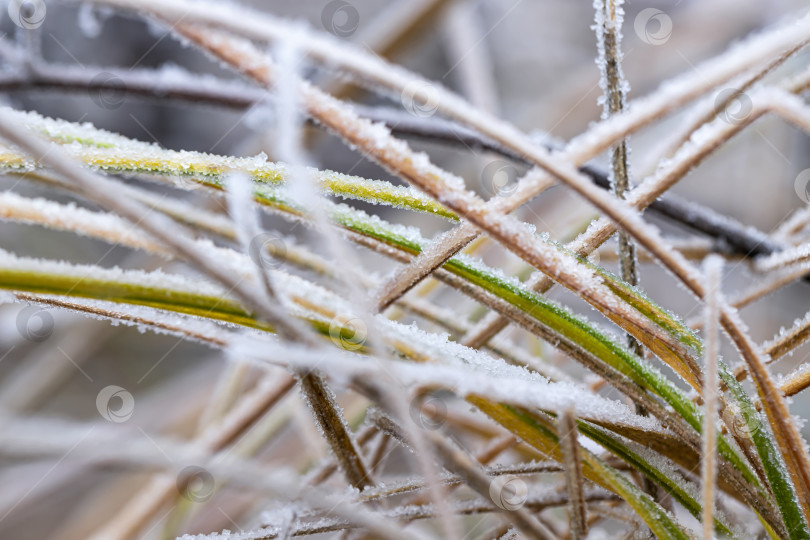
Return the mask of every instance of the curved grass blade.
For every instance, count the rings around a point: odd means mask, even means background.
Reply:
[[[632,450],[614,435],[587,422],[579,421],[578,426],[582,433],[601,445],[661,486],[669,493],[694,516],[699,519],[701,515],[701,503],[691,495],[675,480],[649,462],[642,456]],[[714,518],[715,530],[730,537],[735,537],[728,526],[718,518]]]
[[[724,363],[718,362],[719,373],[721,378],[735,398],[745,424],[745,428],[750,435],[759,455],[772,492],[778,506],[786,528],[791,540],[803,540],[810,539],[810,531],[804,517],[795,489],[791,481],[782,456],[778,450],[768,427],[768,422],[764,421],[737,379]]]
[[[684,540],[692,538],[683,527],[673,520],[671,516],[646,494],[630,482],[616,470],[585,449],[580,449],[583,462],[583,474],[589,479],[621,496],[636,512],[658,539],[677,539]],[[480,398],[467,398],[478,408],[526,442],[547,456],[561,462],[563,458],[554,428],[550,425],[543,425],[538,417],[522,409],[508,405],[492,403]]]

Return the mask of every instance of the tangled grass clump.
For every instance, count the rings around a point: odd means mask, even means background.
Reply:
[[[378,23],[393,34],[379,39],[380,52],[439,17],[459,61],[472,54],[475,66],[464,67],[467,98],[349,42],[362,20],[352,2],[330,1],[319,15],[327,33],[239,5],[198,0],[92,0],[79,8],[80,27],[97,39],[103,25],[99,13],[143,19],[237,74],[233,80],[171,68],[91,69],[46,62],[38,49],[52,12],[75,9],[57,2],[8,3],[18,41],[0,40],[5,70],[0,85],[15,106],[0,107],[0,212],[4,238],[18,238],[0,251],[4,351],[0,351],[0,446],[11,495],[0,501],[0,532],[59,538],[163,538],[195,533],[207,538],[285,538],[314,535],[347,538],[589,538],[651,536],[659,538],[810,538],[810,456],[800,428],[810,371],[800,359],[787,375],[774,370],[810,337],[807,315],[765,342],[768,325],[737,310],[765,297],[787,313],[778,291],[796,289],[808,273],[808,209],[804,205],[767,234],[708,207],[666,193],[719,158],[736,160],[734,137],[774,146],[755,122],[768,116],[796,127],[796,140],[810,132],[808,53],[810,15],[800,14],[760,31],[638,98],[629,99],[621,28],[633,28],[639,44],[662,48],[674,35],[671,15],[655,8],[639,9],[630,26],[619,1],[594,0],[601,119],[565,143],[525,132],[493,111],[493,84],[475,40],[476,1],[434,1],[395,6]],[[260,117],[255,156],[175,149],[19,107],[19,91],[85,92],[105,112],[144,97],[172,110],[176,102],[251,111]],[[327,170],[334,156],[323,130],[383,170],[370,174]],[[480,183],[436,150],[435,142],[456,148]],[[55,515],[38,523],[13,524],[47,502]],[[368,106],[361,91],[399,100],[402,107]],[[808,204],[806,169],[792,187]],[[576,200],[565,204],[554,185],[572,190]],[[738,295],[728,290],[742,278],[750,288]],[[351,83],[328,80],[331,70],[350,77]],[[638,139],[641,159],[629,151]]]

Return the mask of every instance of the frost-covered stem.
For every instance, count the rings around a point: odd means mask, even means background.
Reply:
[[[134,71],[104,68],[105,72],[113,73],[114,77],[101,79],[93,76],[93,71],[69,66],[37,64],[36,73],[30,75],[10,74],[0,79],[0,89],[13,90],[32,88],[47,88],[88,91],[103,91],[111,88],[132,95],[165,99],[177,99],[195,103],[202,103],[239,108],[245,108],[266,99],[266,92],[243,85],[187,73],[181,78],[164,78],[160,71],[146,69]],[[436,117],[421,118],[387,107],[366,107],[358,105],[354,108],[361,117],[387,124],[394,135],[412,136],[495,152],[507,158],[521,161],[525,160],[494,141],[462,125]],[[724,220],[703,218],[694,214],[704,211],[692,205],[687,209],[669,203],[668,199],[653,201],[650,209],[711,236],[726,239],[732,249],[744,255],[761,254],[761,239],[751,236],[745,227],[726,227]],[[581,169],[602,187],[608,184],[607,174],[590,165]],[[802,89],[793,83],[789,85],[791,92]],[[712,227],[707,228],[702,224],[710,222]]]
[[[31,153],[36,160],[52,167],[79,187],[84,194],[102,206],[114,211],[143,229],[154,238],[214,278],[235,294],[251,309],[276,328],[279,334],[297,343],[307,343],[318,346],[311,335],[300,331],[296,323],[291,322],[292,318],[283,315],[277,307],[260,297],[239,277],[220,265],[197,246],[183,229],[168,218],[158,214],[150,214],[150,210],[137,201],[117,196],[116,183],[84,169],[65,154],[60,148],[46,142],[16,125],[14,115],[5,110],[0,110],[0,136],[10,141]],[[322,411],[319,419],[329,421],[321,426],[330,438],[329,442],[340,446],[332,448],[340,458],[349,456],[354,449],[355,458],[343,463],[348,479],[359,487],[367,485],[368,476],[354,447],[345,443],[352,440],[347,432],[347,428],[321,380],[307,380],[307,386],[313,393],[313,403],[322,406],[331,406],[331,411]],[[318,378],[313,374],[305,374],[302,380]]]
[[[495,112],[497,108],[496,92],[491,74],[492,65],[484,47],[479,46],[477,33],[478,27],[474,3],[466,0],[452,3],[447,9],[443,20],[448,36],[449,48],[464,91],[472,103],[489,112]],[[398,269],[383,283],[379,287],[375,295],[378,310],[382,311],[400,298],[409,290],[436,268],[478,236],[478,229],[466,223],[439,236],[410,263]],[[486,145],[476,144],[476,146],[498,146],[497,143],[482,137],[475,131],[459,125],[462,132],[468,132]],[[414,115],[399,113],[406,124],[413,123]],[[437,125],[431,117],[426,125]],[[510,153],[501,147],[501,153]],[[480,165],[482,156],[478,156]]]
[[[487,345],[488,349],[511,364],[524,366],[531,370],[536,372],[553,381],[572,381],[571,377],[564,372],[534,356],[517,345],[510,340],[500,339],[494,339]],[[419,298],[411,297],[402,297],[398,302],[397,306],[411,313],[440,326],[452,333],[462,335],[469,331],[470,327],[459,314],[453,311],[445,310],[434,304]]]
[[[251,242],[261,234],[261,229],[253,196],[252,182],[245,176],[239,173],[229,175],[227,183],[228,209],[239,242],[244,253],[250,255]],[[270,275],[260,263],[261,259],[255,260],[251,259],[252,263],[251,268],[266,296],[266,300],[275,304],[279,304],[279,298],[276,292],[276,288]],[[293,334],[281,335],[287,339],[300,343],[305,342],[305,334],[300,325],[296,325]]]
[[[621,66],[621,27],[623,23],[623,11],[620,0],[596,0],[594,4],[596,9],[596,25],[599,54],[598,61],[601,73],[604,96],[602,118],[606,119],[623,112],[626,97],[627,85]],[[622,200],[630,188],[628,157],[628,142],[626,138],[615,143],[610,153],[611,171],[610,179],[612,193]],[[636,262],[635,245],[625,231],[619,230],[618,235],[618,248],[620,268],[620,277],[626,282],[635,286],[638,282]],[[641,353],[641,345],[629,335],[629,344],[636,354]]]
[[[779,389],[787,396],[791,396],[800,392],[810,386],[810,366],[806,363],[800,366],[792,373],[784,377]]]
[[[708,123],[720,112],[724,110],[738,97],[765,77],[806,45],[805,43],[798,43],[764,65],[742,75],[730,81],[729,87],[735,89],[736,93],[729,93],[724,99],[717,101],[716,95],[712,95],[698,102],[690,113],[690,117],[667,143],[663,150],[656,154],[662,158],[666,158],[671,156],[702,126]]]
[[[678,156],[665,167],[646,179],[628,194],[627,201],[639,210],[643,210],[722,144],[763,113],[756,109],[739,124],[732,124],[716,121],[711,124],[710,131],[699,143],[686,146]],[[588,229],[565,246],[582,257],[586,257],[618,230],[618,226],[608,218],[603,217],[590,225]],[[477,348],[484,344],[506,326],[507,322],[496,314],[490,314],[479,322],[471,332],[462,339],[462,343],[473,348]],[[534,273],[526,283],[532,290],[542,293],[547,291],[555,284],[551,278],[540,273]]]
[[[548,274],[554,274],[594,306],[613,318],[620,318],[649,338],[666,340],[667,345],[681,351],[683,347],[668,334],[629,307],[603,286],[590,279],[591,275],[575,262],[576,271],[568,266],[570,262],[556,250],[548,249],[517,221],[496,210],[489,210],[475,195],[464,189],[462,180],[449,174],[430,163],[426,156],[414,154],[405,144],[392,138],[389,133],[361,120],[344,105],[302,82],[301,96],[308,113],[341,135],[344,140],[361,148],[390,170],[412,183],[492,235],[529,263]],[[490,135],[503,134],[503,139],[569,185],[626,229],[641,244],[665,265],[699,298],[704,298],[704,290],[697,271],[679,253],[672,251],[655,229],[646,224],[627,204],[602,193],[570,165],[540,150],[508,126],[494,119]],[[721,306],[723,324],[752,370],[770,420],[797,487],[810,492],[810,466],[805,467],[807,457],[802,450],[801,439],[784,402],[753,343],[734,314]],[[274,83],[274,66],[258,51],[247,42],[210,31],[204,33],[181,23],[174,29],[267,86]],[[788,34],[795,41],[810,31],[810,16],[771,39],[778,41]],[[766,50],[768,44],[759,43]],[[686,352],[683,358],[692,358]]]
[[[477,492],[486,499],[491,500],[491,479],[483,470],[481,465],[477,463],[464,451],[437,433],[426,432],[425,437],[429,442],[435,455],[445,468],[459,476],[469,488]],[[515,524],[527,537],[542,540],[555,540],[555,535],[539,522],[524,508],[515,508],[501,514]],[[409,441],[402,429],[390,418],[379,411],[371,413],[374,422],[384,431],[388,433],[394,438],[407,444]],[[376,389],[369,389],[372,394],[380,392]],[[384,402],[384,399],[375,399],[375,401]]]
[[[401,440],[406,437],[412,444],[416,454],[415,459],[426,481],[427,492],[437,511],[443,535],[447,538],[454,540],[461,540],[462,536],[460,526],[454,516],[446,497],[446,491],[441,484],[439,473],[434,465],[435,450],[422,429],[411,420],[409,408],[402,394],[401,385],[395,384],[393,379],[386,374],[375,378],[355,377],[353,381],[354,386],[375,402],[384,408],[396,418],[405,423],[404,430],[397,430]],[[395,425],[391,418],[386,418],[390,424]]]
[[[602,118],[606,119],[621,113],[624,109],[628,84],[622,71],[621,33],[623,18],[622,0],[594,0],[595,15],[595,24],[599,53],[597,62],[601,72],[601,85],[604,93]],[[628,160],[628,139],[624,138],[616,143],[611,150],[610,155],[611,172],[610,177],[611,191],[618,199],[625,199],[626,193],[630,188],[630,176]],[[638,285],[636,250],[635,244],[626,231],[620,229],[617,233],[617,244],[620,275],[621,279],[633,286]],[[627,332],[626,338],[629,349],[639,357],[643,357],[644,351],[640,342]],[[645,491],[652,495],[657,492],[655,484],[645,477],[643,481]],[[637,411],[641,414],[647,413],[636,404]]]
[[[83,168],[58,147],[43,140],[18,124],[15,115],[7,109],[0,109],[0,136],[26,150],[39,162],[51,167],[78,187],[82,193],[101,206],[113,211],[133,223],[170,249],[178,256],[190,262],[223,285],[240,298],[248,308],[273,325],[279,324],[280,332],[289,332],[291,336],[297,332],[276,307],[259,299],[249,285],[216,262],[194,242],[184,228],[162,215],[155,213],[138,201],[118,196],[117,183]]]
[[[489,462],[497,457],[501,453],[518,443],[513,434],[509,433],[491,441],[486,447],[473,456],[474,461],[481,464],[487,476],[497,476],[501,472],[493,472],[497,470],[486,466]],[[429,501],[425,496],[421,495],[408,500],[408,504],[424,504]],[[464,485],[463,481],[460,477],[458,482],[453,484],[448,484],[448,494],[460,485]],[[554,470],[561,471],[560,467],[555,462],[549,462],[553,464]],[[523,467],[522,463],[519,467]]]
[[[394,271],[392,275],[379,285],[375,294],[377,311],[382,311],[400,298],[423,278],[433,272],[477,237],[479,233],[479,229],[469,223],[465,223],[440,234],[410,262]]]
[[[322,377],[311,371],[299,372],[301,391],[315,418],[321,432],[347,479],[354,488],[361,490],[374,484],[370,474],[351,435],[350,430],[335,400],[334,394],[326,385]],[[341,256],[343,240],[338,238],[331,227],[324,225],[325,213],[319,208],[322,204],[315,182],[304,169],[299,140],[300,136],[298,105],[299,98],[296,84],[279,84],[277,95],[278,127],[280,134],[279,153],[291,162],[293,180],[292,189],[303,195],[305,200],[312,200],[315,220],[326,235],[329,246],[338,255],[337,260],[347,260]],[[285,74],[281,81],[295,80],[298,67],[298,45],[295,41],[282,44],[278,53],[281,58],[281,67]],[[351,287],[357,282],[347,276],[343,265],[337,267],[339,277]],[[257,267],[262,274],[269,275],[257,263]]]
[[[642,341],[656,339],[674,351],[681,351],[684,362],[693,360],[682,343],[627,304],[594,277],[594,273],[573,257],[550,245],[538,241],[533,232],[513,217],[506,215],[495,206],[486,204],[473,194],[463,188],[463,180],[433,165],[424,154],[415,154],[404,142],[395,139],[381,126],[371,124],[359,118],[346,105],[304,82],[299,80],[302,103],[308,113],[339,134],[347,142],[361,149],[391,171],[405,179],[486,231],[532,265],[559,280],[613,320],[621,320],[629,332],[633,327]],[[265,85],[272,85],[276,80],[276,68],[265,55],[247,42],[209,30],[203,32],[193,26],[178,24],[175,30]],[[666,263],[674,254],[666,248],[659,234],[635,216],[624,204],[599,191],[595,198],[614,214],[625,214],[621,221],[627,224],[632,218],[633,228],[644,240],[645,247]],[[593,195],[582,183],[590,187],[591,182],[561,163],[569,180],[576,176],[576,185]]]
[[[0,75],[0,89],[4,92],[27,90],[44,90],[84,92],[98,93],[113,90],[127,96],[170,100],[239,109],[247,108],[262,101],[266,96],[265,92],[242,84],[178,71],[182,76],[169,77],[157,70],[149,69],[122,69],[114,67],[81,67],[69,65],[37,63],[30,72],[23,73],[13,72]],[[112,74],[109,78],[100,78],[96,76],[101,72]]]
[[[568,408],[560,412],[558,419],[558,435],[564,459],[565,479],[566,488],[569,500],[569,516],[571,536],[572,540],[583,540],[587,534],[587,519],[584,498],[584,477],[582,473],[582,462],[580,456],[576,418],[572,408]]]
[[[429,433],[427,436],[435,449],[436,453],[445,467],[459,475],[464,480],[466,485],[484,497],[491,497],[491,480],[483,471],[481,465],[477,463],[464,451],[436,433]],[[538,520],[526,508],[516,508],[507,513],[508,517],[527,537],[542,540],[554,540],[557,536]]]
[[[524,161],[498,144],[459,124],[436,118],[419,118],[388,108],[363,107],[357,106],[356,110],[361,117],[386,123],[394,134],[414,135],[435,140],[449,141],[498,152],[509,158]],[[752,235],[745,227],[735,225],[723,216],[712,217],[712,211],[687,203],[668,198],[654,201],[650,206],[651,210],[711,236],[723,239],[734,250],[750,256],[777,250],[756,235]],[[199,80],[189,73],[187,79],[177,84],[172,78],[167,83],[161,79],[160,72],[146,70],[139,74],[122,73],[122,77],[131,77],[132,81],[125,79],[125,91],[131,88],[146,92],[150,89],[168,99],[175,93],[190,92],[201,92],[200,99],[206,99],[206,92],[211,92],[211,82],[204,78]],[[243,100],[245,105],[249,104],[251,99],[259,100],[265,98],[266,92],[219,81],[213,87],[224,96],[240,95],[243,91],[251,94],[252,98]],[[607,174],[591,166],[585,166],[580,170],[601,187],[607,187],[609,182]],[[413,265],[419,270],[411,269],[417,277],[427,275],[432,268],[421,262]],[[84,82],[96,84],[111,84],[105,80],[99,81],[95,78]],[[80,70],[78,77],[87,77],[86,70]],[[452,254],[446,246],[447,258]],[[103,160],[109,160],[111,156],[105,155]],[[457,245],[452,249],[461,249]],[[173,84],[179,85],[174,89]]]
[[[136,229],[128,222],[113,214],[95,212],[42,199],[32,199],[20,196],[11,191],[0,192],[0,220],[36,224],[56,230],[63,230],[100,239],[113,244],[119,244],[157,254],[165,257],[171,253],[163,245]]]
[[[627,84],[621,68],[620,33],[623,17],[621,5],[615,5],[622,0],[597,0],[601,4],[596,12],[601,11],[601,17],[597,16],[597,39],[601,39],[600,63],[603,79],[605,96],[603,114],[604,119],[623,112]],[[628,145],[626,137],[615,144],[611,151],[611,190],[618,198],[623,199],[630,186],[628,159]],[[632,285],[637,285],[638,281],[636,264],[635,245],[625,231],[619,230],[618,235],[618,249],[620,264],[620,276],[626,282]],[[636,353],[640,353],[640,344],[630,336],[630,344]]]
[[[308,343],[315,347],[319,346],[310,333],[299,329],[299,325],[263,296],[257,296],[256,291],[240,278],[218,263],[196,245],[183,228],[165,216],[153,213],[139,202],[118,196],[117,183],[84,169],[55,145],[46,142],[16,124],[14,115],[7,110],[0,110],[0,136],[30,152],[37,161],[50,166],[77,185],[84,194],[102,206],[115,212],[141,228],[151,236],[165,245],[182,258],[190,262],[221,283],[247,306],[275,328],[280,335],[296,343]],[[333,411],[321,413],[325,421],[341,418],[321,381],[309,381],[308,387],[316,393],[312,401],[323,406],[331,403]],[[364,468],[356,466],[363,461],[358,457],[345,463],[345,471],[351,482],[364,487],[368,482],[368,475]],[[351,439],[347,432],[347,427],[343,421],[323,425],[326,434],[332,437],[330,443],[341,444]],[[339,457],[347,456],[353,447],[332,448]],[[318,377],[313,374],[306,374],[304,378]]]
[[[810,493],[810,462],[800,433],[790,413],[784,397],[774,379],[766,367],[766,362],[755,343],[744,329],[744,326],[737,313],[720,298],[719,307],[721,324],[732,340],[746,362],[749,371],[757,387],[766,414],[774,433],[780,451],[786,463],[790,477],[798,493]],[[805,522],[810,521],[810,501],[803,499],[800,500]],[[706,294],[700,294],[704,299]]]
[[[802,264],[795,268],[789,268],[777,273],[774,278],[762,284],[755,284],[737,295],[730,304],[733,308],[740,309],[762,298],[768,294],[781,288],[784,286],[810,274],[810,264]],[[698,329],[702,327],[703,322],[701,316],[687,322],[688,326],[693,329]],[[738,379],[742,380],[747,376],[747,372],[744,367],[740,367],[735,373]]]
[[[67,299],[22,292],[13,292],[14,296],[22,301],[47,306],[51,306],[94,316],[167,332],[218,347],[225,347],[228,343],[222,336],[208,329],[202,329],[190,328],[157,318],[151,318],[141,313],[130,313],[123,307],[116,305],[114,310],[111,306],[92,305]]]
[[[581,163],[593,157],[627,135],[756,64],[800,43],[806,43],[810,36],[810,15],[799,21],[776,28],[752,39],[701,65],[687,75],[673,81],[666,87],[637,103],[626,113],[595,126],[578,140],[572,141],[570,156],[575,163]],[[510,125],[491,115],[476,111],[461,98],[404,70],[387,64],[384,60],[364,53],[323,36],[307,33],[303,39],[306,52],[315,59],[339,66],[360,76],[360,81],[371,83],[372,87],[387,87],[399,93],[419,82],[414,89],[414,99],[437,104],[440,111],[471,126],[568,183],[604,212],[607,199],[585,189],[576,175],[570,176],[566,166],[536,146]],[[170,22],[195,21],[228,29],[251,38],[270,41],[301,40],[300,29],[292,29],[281,21],[267,15],[248,12],[239,13],[207,2],[191,5],[184,0],[95,0],[100,3],[138,10],[147,9],[164,17]],[[531,197],[537,180],[523,182],[511,199],[521,204]],[[621,223],[621,215],[606,212]]]
[[[357,528],[356,524],[344,520],[328,519],[320,519],[310,522],[296,523],[291,531],[291,537],[300,537],[324,533],[348,530]],[[437,508],[428,505],[402,505],[381,513],[384,518],[392,521],[397,520],[407,522],[428,519],[435,519],[439,517]],[[567,496],[562,493],[551,492],[540,496],[531,497],[522,505],[527,509],[537,514],[546,509],[565,506],[569,503]],[[463,505],[451,506],[451,510],[460,516],[488,514],[494,512],[497,508],[492,505],[490,499],[481,498],[473,501],[465,501]],[[273,529],[278,525],[272,522],[266,522],[263,524],[271,530],[264,529],[242,532],[243,538],[254,538],[258,540],[278,539],[278,533]],[[589,490],[585,495],[585,500],[592,503],[607,502],[616,503],[616,496],[602,490]],[[519,538],[519,530],[515,529],[510,525],[503,525],[498,529],[507,528],[510,532],[505,536],[493,536],[485,533],[482,538],[497,538],[505,540],[515,540]],[[553,538],[559,538],[558,534]]]
[[[780,25],[758,35],[701,64],[686,74],[672,80],[653,94],[634,103],[625,114],[595,126],[582,136],[595,142],[591,149],[591,158],[634,131],[754,66],[768,60],[810,39],[810,15],[797,20]],[[265,41],[281,41],[301,38],[302,29],[270,15],[228,5],[221,5],[210,1],[194,2],[187,0],[93,0],[98,4],[108,5],[136,11],[149,11],[160,15],[171,22],[196,22],[226,29],[249,38]],[[336,66],[357,76],[360,82],[369,84],[373,90],[388,88],[398,96],[411,83],[424,80],[409,72],[363,50],[334,39],[324,33],[318,34],[304,30],[303,42],[306,54],[328,65]],[[440,112],[470,125],[491,136],[493,130],[499,130],[503,123],[499,118],[473,110],[464,100],[436,85],[414,86],[414,98],[422,102],[437,103]]]
[[[703,531],[703,538],[709,539],[713,538],[716,482],[717,470],[716,461],[717,455],[716,442],[717,438],[716,427],[718,408],[717,394],[719,385],[718,371],[719,339],[719,306],[721,275],[723,264],[722,258],[716,255],[711,255],[704,261],[704,273],[706,277],[706,292],[704,314],[704,383],[703,400],[705,405],[701,470],[701,479],[703,498],[703,511],[702,515]]]
[[[373,484],[371,477],[348,430],[348,428],[332,393],[326,386],[321,377],[311,372],[300,375],[300,383],[302,392],[306,398],[325,439],[344,473],[351,484],[358,489],[362,489]]]
[[[664,169],[647,179],[629,194],[628,202],[640,209],[650,205],[665,191],[724,142],[771,108],[775,100],[763,92],[755,95],[754,109],[748,117],[738,124],[730,124],[719,121],[714,122],[706,134],[698,143],[688,146]],[[607,218],[602,218],[568,247],[582,256],[586,256],[617,230],[616,224]],[[482,345],[506,326],[506,321],[495,314],[490,314],[477,325],[473,332],[462,340],[466,345],[476,348]],[[763,250],[769,243],[766,236],[749,242],[749,234],[741,235],[737,234],[741,227],[732,230],[722,222],[705,215],[701,222],[701,226],[727,235],[728,239],[741,242],[740,249],[748,249],[749,245],[759,246]],[[534,274],[528,284],[535,290],[543,292],[553,285],[553,280],[539,274]],[[570,152],[576,155],[576,147],[572,143]],[[510,199],[514,199],[516,193]]]
[[[604,379],[635,402],[640,404],[654,417],[659,419],[661,423],[671,429],[697,452],[700,446],[699,436],[685,422],[681,417],[668,410],[625,375],[611,367],[581,348],[575,343],[562,337],[549,329],[527,314],[488,292],[485,292],[441,268],[432,273],[435,278],[457,289],[505,318],[544,340],[555,345],[557,349],[579,362],[588,369]],[[377,252],[406,263],[411,257],[376,240],[359,236],[356,241]]]
[[[804,343],[810,338],[810,313],[801,319],[797,320],[790,329],[784,330],[772,339],[762,345],[763,353],[768,355],[769,359],[769,363],[776,361]]]
[[[535,461],[530,463],[520,463],[513,465],[502,465],[483,467],[486,475],[493,477],[508,475],[543,473],[561,473],[563,469],[560,464],[554,461]],[[409,481],[405,481],[392,487],[374,488],[366,490],[356,500],[364,502],[382,499],[425,490],[426,486],[422,478],[414,478]],[[442,484],[450,486],[463,486],[463,480],[457,475],[445,474],[442,479]],[[419,504],[420,499],[416,499],[410,504]],[[480,461],[478,455],[475,459]],[[504,437],[511,437],[510,434]]]
[[[71,232],[165,257],[171,257],[172,253],[162,245],[115,214],[90,211],[86,209],[42,199],[29,199],[10,192],[0,193],[0,220],[39,225],[56,230]],[[170,214],[193,224],[198,229],[232,240],[236,239],[235,230],[227,220],[223,222],[218,215],[174,201],[170,205],[158,200],[149,193],[129,186],[119,186],[120,191],[166,214]],[[331,277],[330,266],[327,261],[303,248],[287,243],[282,250],[271,244],[267,245],[268,253],[302,269]],[[203,249],[209,249],[212,245],[204,240],[194,240]]]

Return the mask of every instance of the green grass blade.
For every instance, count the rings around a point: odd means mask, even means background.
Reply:
[[[725,364],[719,362],[719,371],[721,378],[735,398],[745,423],[745,427],[750,435],[760,458],[773,494],[791,540],[805,540],[810,539],[810,530],[804,518],[797,494],[790,478],[781,454],[778,450],[768,427],[768,422],[763,420],[739,382]]]

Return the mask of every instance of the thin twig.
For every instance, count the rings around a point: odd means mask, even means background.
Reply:
[[[492,480],[485,473],[480,465],[476,463],[468,454],[458,447],[448,442],[437,433],[427,433],[426,437],[430,442],[436,455],[445,467],[463,479],[466,485],[486,498],[492,498],[491,491]],[[510,511],[505,514],[527,537],[543,540],[555,540],[555,535],[550,531],[521,506],[507,508]],[[385,415],[378,413],[374,418],[375,424],[398,440],[403,441],[407,440],[399,426]]]
[[[587,533],[587,519],[584,498],[584,478],[582,472],[582,466],[577,435],[576,419],[572,408],[567,408],[560,413],[558,419],[558,435],[563,454],[565,466],[565,481],[569,502],[569,515],[571,536],[573,540],[583,540]]]
[[[53,64],[37,65],[33,73],[3,75],[0,79],[0,91],[37,90],[75,91],[85,93],[115,91],[127,95],[154,99],[160,102],[174,100],[239,109],[251,107],[268,99],[265,91],[236,82],[188,73],[179,78],[164,76],[162,71],[147,69],[131,71],[111,67],[83,68]],[[684,201],[671,195],[666,195],[652,202],[650,211],[691,229],[721,241],[720,247],[733,253],[751,257],[773,253],[781,249],[779,244],[730,218],[691,201]],[[360,117],[386,124],[396,136],[411,137],[494,153],[521,163],[527,163],[525,159],[485,136],[461,124],[434,116],[427,118],[411,115],[389,107],[367,106],[356,104],[354,108]],[[593,165],[584,165],[579,170],[589,176],[595,184],[606,189],[610,186],[607,173]],[[108,77],[97,77],[93,73],[106,73]]]
[[[702,518],[704,538],[712,538],[714,527],[714,513],[717,469],[716,462],[717,449],[716,444],[717,394],[719,382],[718,377],[719,331],[719,306],[722,258],[715,256],[709,256],[704,263],[706,279],[706,290],[704,353],[704,387],[703,398],[705,405],[701,474],[703,501],[703,511]]]

